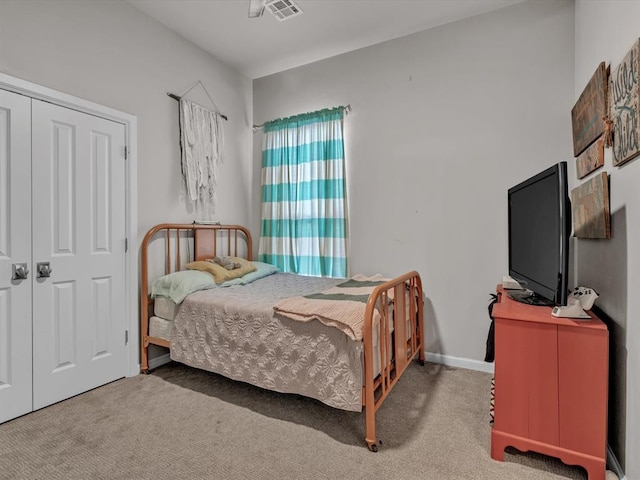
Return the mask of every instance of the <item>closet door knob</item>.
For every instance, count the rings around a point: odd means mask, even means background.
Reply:
[[[52,270],[50,266],[50,262],[38,262],[37,265],[38,278],[50,277]]]
[[[24,280],[28,278],[28,275],[29,271],[27,267],[27,263],[15,263],[12,265],[13,269],[13,273],[12,280]]]

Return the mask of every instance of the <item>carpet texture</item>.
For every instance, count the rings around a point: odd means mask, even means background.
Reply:
[[[311,399],[267,391],[213,374],[171,362],[149,374],[123,379],[57,404],[0,425],[0,479],[273,479],[425,479],[532,480],[565,479],[587,480],[583,468],[567,466],[553,458],[509,450],[504,463],[490,459],[489,395],[491,375],[434,364],[412,364],[377,414],[377,435],[383,443],[378,453],[369,452],[364,443],[364,414],[336,410]],[[618,478],[611,472],[607,472],[607,480]]]

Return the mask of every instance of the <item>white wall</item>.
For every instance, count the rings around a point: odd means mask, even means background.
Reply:
[[[353,110],[345,120],[351,243],[352,273],[395,275],[414,268],[421,274],[428,299],[427,312],[427,352],[482,361],[489,324],[487,308],[489,295],[507,272],[507,189],[556,162],[572,159],[571,118],[573,91],[573,2],[525,2],[525,3],[254,80],[254,123],[327,107],[350,104]],[[260,166],[260,131],[254,137],[254,164]]]
[[[190,223],[198,217],[180,198],[180,158],[178,116],[178,102],[167,96],[167,92],[182,94],[200,79],[218,107],[230,120],[224,124],[225,142],[225,160],[219,171],[218,205],[215,218],[223,222],[247,224],[253,216],[252,163],[251,149],[252,89],[251,81],[125,2],[99,0],[89,1],[1,1],[0,6],[0,72],[135,115],[137,119],[138,135],[137,166],[138,244],[150,226],[163,222]],[[207,106],[211,103],[202,89],[196,88],[188,97]],[[163,273],[159,254],[151,275]],[[164,349],[155,348],[150,352],[151,358],[165,353]]]
[[[640,479],[640,352],[640,304],[638,291],[640,281],[640,156],[620,167],[613,167],[610,149],[606,149],[604,170],[610,174],[610,200],[612,236],[611,240],[581,240],[577,242],[577,282],[594,288],[601,294],[596,304],[610,317],[611,353],[609,441],[626,474],[627,479]],[[577,0],[575,8],[575,66],[574,101],[578,98],[599,62],[605,61],[613,71],[640,36],[640,2]]]
[[[138,232],[140,239],[152,225],[166,221],[191,223],[195,216],[180,199],[179,182],[180,169],[178,131],[178,102],[167,96],[167,92],[182,94],[198,80],[202,81],[220,110],[230,118],[225,124],[226,159],[220,170],[218,220],[243,224],[248,222],[252,196],[250,180],[252,174],[251,145],[252,94],[251,81],[128,4],[120,1],[4,1],[0,2],[0,72],[136,115],[138,123]],[[209,106],[205,93],[197,89],[188,97]]]

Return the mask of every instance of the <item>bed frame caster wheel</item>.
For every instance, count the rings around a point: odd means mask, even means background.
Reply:
[[[375,453],[378,452],[378,445],[375,443],[371,443],[367,442],[367,446],[370,451]],[[382,442],[381,441],[377,442],[381,445],[382,445]]]
[[[149,369],[142,369],[141,373],[147,375],[151,372],[150,371]]]
[[[425,365],[425,361],[423,360],[418,360],[418,362],[420,366],[424,366]]]

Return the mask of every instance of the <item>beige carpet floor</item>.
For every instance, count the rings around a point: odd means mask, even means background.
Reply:
[[[149,374],[120,380],[65,401],[0,425],[0,479],[384,479],[441,479],[516,480],[587,479],[581,467],[570,467],[553,458],[513,451],[505,455],[505,463],[490,459],[490,427],[488,421],[490,374],[429,364],[424,367],[413,363],[378,413],[378,436],[383,443],[378,453],[369,452],[364,445],[363,414],[336,410],[310,399],[267,391],[206,372],[171,363]],[[608,471],[607,480],[618,478]]]

